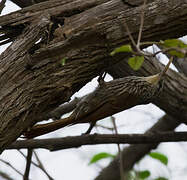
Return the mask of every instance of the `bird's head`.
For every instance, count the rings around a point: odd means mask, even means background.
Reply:
[[[168,63],[163,70],[159,73],[158,74],[146,77],[145,78],[146,81],[151,84],[155,86],[157,86],[160,82],[161,81],[162,81],[165,74],[169,68],[170,65],[173,60],[173,57],[171,57]]]
[[[159,95],[163,88],[164,82],[164,78],[163,78],[167,70],[168,70],[171,63],[173,59],[172,57],[171,57],[168,63],[163,70],[159,73],[158,74],[146,77],[144,77],[144,80],[148,82],[150,85],[151,83],[152,89],[153,97],[157,97],[155,96]]]

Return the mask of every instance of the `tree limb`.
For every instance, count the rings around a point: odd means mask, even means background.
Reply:
[[[175,57],[173,62],[174,64],[178,70],[178,71],[182,73],[186,76],[187,76],[187,58],[177,58]]]
[[[48,0],[10,0],[17,5],[22,8],[30,6],[34,4],[46,1]]]
[[[25,83],[28,84],[28,78],[30,73],[34,75],[30,70],[30,72],[25,72],[28,60],[27,56],[30,50],[35,43],[41,38],[42,34],[46,27],[50,23],[49,18],[47,14],[44,14],[39,17],[27,28],[25,30],[21,36],[14,41],[14,43],[7,48],[5,52],[1,54],[0,58],[1,60],[0,65],[1,73],[0,71],[1,77],[1,82],[5,82],[0,85],[1,90],[0,95],[0,102],[1,100],[0,111],[1,122],[0,133],[0,152],[6,144],[11,142],[16,139],[26,127],[32,122],[23,123],[29,114],[28,109],[34,106],[36,108],[38,107],[34,102],[30,104],[31,99],[35,98],[29,92],[28,87],[24,90],[19,88]],[[8,120],[11,119],[17,123],[14,128]],[[22,100],[18,99],[24,94],[25,90],[28,94]],[[8,98],[11,93],[11,99]],[[10,80],[10,76],[12,76],[12,80]],[[16,111],[12,110],[16,107]],[[19,63],[16,65],[15,62]],[[15,65],[18,67],[16,69]],[[20,107],[17,109],[18,105]],[[21,121],[17,120],[21,119]]]
[[[0,67],[3,71],[0,72],[0,83],[2,87],[0,89],[0,105],[6,105],[0,108],[1,121],[0,136],[1,134],[0,145],[1,150],[18,137],[23,130],[40,120],[44,113],[48,113],[61,104],[68,101],[72,95],[93,78],[111,66],[128,56],[128,54],[120,54],[113,58],[109,56],[110,50],[119,45],[129,42],[128,36],[123,29],[123,21],[125,17],[134,37],[138,34],[139,16],[141,12],[141,7],[134,7],[124,6],[120,0],[111,0],[109,4],[108,1],[78,1],[57,1],[48,2],[44,2],[43,7],[38,4],[16,12],[6,16],[2,16],[0,23],[3,29],[8,26],[15,27],[19,24],[24,26],[41,13],[46,7],[52,17],[65,18],[62,30],[66,37],[59,40],[55,38],[42,48],[36,50],[31,56],[32,65],[31,70],[25,68],[26,61],[25,48],[16,45],[19,41],[15,40],[13,44],[1,55]],[[155,0],[154,2],[147,4],[145,15],[145,25],[143,31],[142,41],[149,39],[158,39],[158,31],[160,38],[164,38],[179,36],[185,35],[186,23],[182,23],[187,18],[185,9],[186,4],[183,0],[179,1],[165,1]],[[185,112],[187,103],[186,97],[187,91],[185,86],[187,79],[179,74],[170,71],[166,79],[166,86],[163,92],[163,99],[159,97],[156,103],[167,112],[176,116],[180,114],[181,120],[185,121],[187,116]],[[145,60],[145,67],[141,70],[144,74],[148,75],[160,72],[160,66]],[[162,21],[158,21],[158,14],[165,16],[167,13],[167,22],[173,22],[167,24],[164,17]],[[67,56],[67,62],[63,67],[61,64],[61,59]],[[154,11],[149,11],[150,7],[155,7]],[[176,21],[176,14],[180,15]],[[176,92],[183,92],[178,94],[176,98]],[[77,8],[82,11],[74,11]],[[110,46],[106,47],[106,41]],[[176,23],[176,27],[172,25]],[[14,53],[19,50],[17,54]],[[167,29],[171,32],[168,33]],[[29,40],[32,39],[32,35]]]
[[[8,149],[34,148],[32,149],[42,148],[47,149],[51,151],[55,151],[63,149],[79,147],[83,145],[107,144],[116,144],[120,143],[135,144],[142,144],[142,142],[145,144],[149,144],[163,142],[170,142],[187,141],[187,132],[155,132],[157,133],[137,134],[128,134],[112,135],[108,134],[102,135],[97,134],[89,135],[75,136],[71,136],[63,138],[38,139],[24,140],[19,140],[13,143],[9,146],[6,148]]]

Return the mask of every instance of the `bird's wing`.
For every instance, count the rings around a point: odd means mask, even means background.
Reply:
[[[113,96],[108,96],[109,92],[105,92],[107,93],[101,95],[101,94],[98,95],[97,93],[91,94],[80,102],[77,107],[73,113],[73,115],[75,118],[75,123],[93,122],[104,118],[112,115],[119,112],[129,108],[133,106],[131,105],[135,103],[134,102],[132,99],[130,102],[131,97],[129,93],[128,92],[124,93],[118,97],[116,94],[116,97],[113,93]]]

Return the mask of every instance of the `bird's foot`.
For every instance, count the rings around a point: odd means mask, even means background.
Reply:
[[[106,72],[102,72],[104,73],[101,73],[98,79],[99,80],[97,80],[100,85],[104,83],[105,82],[104,79],[106,76]]]
[[[91,122],[89,127],[86,132],[81,135],[86,135],[90,134],[96,123],[97,122]]]

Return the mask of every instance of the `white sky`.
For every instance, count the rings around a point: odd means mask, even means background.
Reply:
[[[93,180],[100,170],[109,163],[109,160],[103,160],[97,165],[88,165],[89,161],[94,154],[101,152],[107,152],[115,154],[117,153],[117,145],[98,145],[96,146],[86,146],[76,149],[71,149],[63,150],[55,152],[50,152],[46,150],[41,149],[37,151],[45,167],[51,176],[56,180]],[[172,180],[176,180],[187,179],[186,171],[187,163],[186,161],[187,157],[187,148],[186,143],[162,143],[156,151],[161,152],[167,155],[169,159],[169,163],[168,168],[162,167],[160,163],[147,157],[140,162],[137,168],[145,170],[145,169],[149,169],[155,177],[159,175],[165,176]],[[119,133],[142,133],[154,124],[164,113],[158,108],[151,104],[147,105],[137,106],[128,110],[124,112],[119,113],[115,115],[118,125],[123,125],[123,127],[119,128]],[[1,156],[1,158],[8,161],[23,173],[25,168],[25,161],[23,157],[15,150],[9,150],[4,152]],[[64,128],[44,136],[42,137],[64,137],[70,135],[79,135],[87,130],[88,125],[77,125],[70,127]],[[87,84],[87,86],[80,90],[75,96],[81,96],[89,92],[93,91],[97,84],[96,78],[93,81]],[[48,179],[39,169],[32,166],[30,178],[40,180],[46,180]],[[6,166],[0,162],[0,170],[5,172],[9,174],[16,180],[20,180],[21,176],[17,175],[16,173]],[[6,2],[7,7],[3,10],[3,14],[6,14],[15,10],[19,8],[9,1]],[[111,126],[111,122],[107,119],[99,122],[99,123],[107,126]],[[177,130],[186,130],[186,126],[182,125]],[[111,133],[106,130],[102,130],[102,133]],[[111,80],[111,76],[107,76],[107,80]],[[3,52],[3,47],[0,47],[0,52]],[[165,62],[168,60],[163,57],[162,58]],[[94,130],[96,132],[101,132],[101,129],[98,129],[98,131]],[[168,177],[170,173],[172,177]]]

